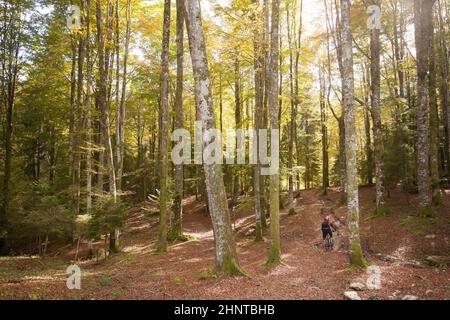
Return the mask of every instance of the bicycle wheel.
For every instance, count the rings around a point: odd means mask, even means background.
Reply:
[[[325,241],[325,251],[327,252],[331,250],[331,244],[332,246],[331,242],[332,240],[330,236],[330,235],[327,235]]]

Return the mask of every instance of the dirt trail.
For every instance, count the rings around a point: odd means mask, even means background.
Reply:
[[[318,190],[303,191],[294,205],[298,215],[289,216],[286,209],[281,211],[281,228],[283,265],[273,268],[265,267],[270,237],[267,229],[264,242],[254,243],[251,234],[254,217],[250,205],[242,205],[232,216],[234,221],[240,262],[248,277],[214,278],[209,271],[214,264],[214,242],[210,218],[204,214],[203,205],[192,198],[184,200],[184,231],[192,240],[171,245],[169,253],[162,255],[153,254],[156,238],[157,216],[151,214],[149,208],[136,208],[132,210],[121,238],[122,252],[98,263],[87,261],[78,263],[82,270],[82,289],[78,291],[67,290],[65,282],[65,269],[69,262],[63,258],[49,258],[44,260],[36,258],[0,258],[0,298],[58,299],[342,299],[344,291],[348,290],[349,283],[355,280],[365,283],[367,276],[364,270],[349,268],[346,250],[345,207],[333,205],[339,202],[340,195],[332,191],[329,196],[322,196]],[[447,219],[447,223],[439,230],[440,222],[429,230],[436,234],[432,245],[424,240],[426,235],[417,235],[408,229],[413,223],[407,220],[414,205],[406,195],[395,197],[391,200],[404,209],[395,209],[396,213],[384,218],[370,219],[373,189],[362,189],[362,207],[361,226],[363,247],[371,263],[380,266],[382,273],[382,289],[361,292],[360,296],[365,299],[401,299],[406,293],[429,299],[450,299],[450,276],[447,270],[416,266],[407,263],[424,253],[448,251],[448,240],[443,235],[449,234],[448,214],[449,194],[445,195],[446,205],[438,210],[439,219]],[[332,212],[344,221],[344,225],[340,231],[338,250],[327,254],[323,251],[320,227],[323,214]],[[379,259],[378,253],[382,253],[384,261]],[[241,199],[246,204],[249,200]]]

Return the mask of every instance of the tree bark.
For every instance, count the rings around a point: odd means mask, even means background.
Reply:
[[[169,132],[169,52],[170,30],[170,23],[171,15],[170,10],[171,4],[171,0],[165,0],[164,5],[163,38],[162,43],[161,66],[162,70],[161,77],[161,85],[160,122],[161,126],[160,131],[159,169],[160,191],[159,203],[160,215],[159,230],[158,247],[158,251],[163,252],[167,251],[168,216],[169,212],[168,204],[169,200],[168,179],[168,154]]]
[[[221,274],[241,274],[242,272],[239,264],[234,237],[233,236],[229,212],[227,208],[227,203],[221,165],[216,164],[210,165],[205,163],[204,165],[206,188],[207,186],[208,200],[213,226],[216,250],[216,271]],[[202,133],[210,129],[215,129],[216,125],[211,92],[211,81],[206,52],[206,48],[201,19],[199,4],[196,0],[185,0],[186,19],[191,56],[193,70],[195,83],[195,93],[197,108],[202,125]],[[205,146],[209,143],[208,139],[204,139],[203,144]],[[205,134],[201,135],[205,138]]]
[[[373,123],[374,150],[375,164],[376,190],[376,211],[384,210],[385,202],[384,172],[383,151],[381,111],[380,88],[380,30],[375,28],[371,30],[371,39],[370,43],[371,53],[371,62],[370,66],[371,78],[371,111]],[[381,7],[381,1],[376,0],[372,3]]]
[[[121,142],[121,127],[122,119],[120,100],[120,15],[119,0],[115,0],[115,27],[114,42],[116,59],[115,90],[115,143],[116,165],[117,169],[116,176],[116,186],[119,191],[121,191],[122,187],[121,185],[122,175],[120,168],[120,163],[122,163]]]
[[[176,33],[177,55],[177,78],[176,87],[175,110],[175,129],[184,129],[183,99],[184,55],[184,20],[185,22],[183,0],[176,0],[176,11],[177,15],[176,20]],[[171,233],[171,239],[181,239],[183,235],[182,232],[182,214],[183,216],[182,202],[184,194],[184,168],[183,163],[179,165],[175,165],[175,186],[174,211],[174,216]]]
[[[17,86],[17,81],[19,66],[19,51],[21,46],[22,22],[21,17],[22,11],[19,5],[12,4],[8,9],[2,7],[4,14],[4,20],[9,22],[4,24],[6,29],[4,35],[1,36],[2,40],[1,45],[2,56],[5,60],[1,61],[2,69],[2,83],[4,87],[3,94],[3,99],[0,104],[5,104],[4,108],[6,112],[6,121],[4,131],[4,171],[2,191],[2,201],[0,209],[0,254],[6,254],[8,245],[7,243],[9,224],[9,209],[10,185],[13,153],[12,144],[14,121],[15,98]]]
[[[291,117],[289,125],[289,131],[288,154],[288,200],[289,204],[293,204],[293,195],[294,183],[293,179],[294,175],[293,165],[294,163],[293,159],[294,151],[295,129],[296,123],[296,106],[295,101],[297,98],[294,91],[294,63],[293,42],[291,34],[291,28],[290,13],[289,3],[286,4],[287,27],[287,31],[289,51],[289,75],[290,93]],[[295,22],[295,6],[294,9],[294,14],[293,18]]]
[[[82,117],[84,82],[84,71],[85,49],[85,35],[80,33],[78,41],[78,69],[77,82],[76,105],[76,126],[74,143],[73,148],[73,164],[72,174],[73,202],[73,217],[75,220],[80,211],[81,181],[81,145],[83,124]],[[80,9],[83,14],[84,8],[82,1]]]
[[[415,32],[417,71],[417,92],[418,96],[417,119],[417,160],[419,199],[419,203],[421,210],[421,214],[426,214],[425,211],[430,210],[431,202],[431,190],[429,157],[430,153],[429,129],[428,86],[427,74],[429,70],[429,57],[428,42],[425,24],[426,19],[431,19],[431,13],[432,1],[418,0],[414,0],[415,24]]]
[[[114,164],[114,157],[110,135],[109,118],[108,87],[107,89],[109,63],[108,52],[105,48],[105,41],[103,31],[102,10],[100,0],[96,0],[97,22],[97,39],[98,45],[99,67],[98,96],[98,102],[101,115],[100,125],[102,150],[100,153],[101,158],[106,157],[107,168],[109,177],[109,192],[115,199],[117,195]],[[109,245],[110,252],[113,252],[117,251],[116,237],[117,230],[110,230]],[[103,190],[103,163],[100,162],[101,171],[99,173],[99,180],[101,180],[100,190]],[[109,3],[108,5],[108,13],[109,11]],[[107,15],[109,18],[109,13]]]
[[[279,34],[279,22],[280,4],[279,0],[272,0],[271,36],[270,61],[268,80],[268,103],[270,118],[270,128],[273,130],[279,130],[279,121],[278,90],[279,58],[280,57],[279,46],[280,39]],[[280,238],[279,203],[279,173],[270,175],[270,214],[271,242],[269,251],[268,264],[279,264],[281,261],[281,242]]]
[[[254,25],[254,48],[254,70],[255,92],[254,126],[256,131],[256,137],[257,151],[260,147],[259,138],[259,131],[262,127],[264,90],[264,59],[263,44],[264,22],[259,0],[251,0],[255,6]],[[262,215],[261,190],[261,167],[259,155],[259,151],[255,156],[256,158],[256,164],[254,167],[254,187],[255,209],[255,241],[262,241],[263,239],[261,219]]]
[[[235,124],[236,130],[241,129],[242,113],[241,97],[240,70],[240,62],[238,58],[238,52],[236,52],[235,65],[234,63],[235,73],[234,93],[235,95]],[[233,186],[233,193],[232,197],[231,206],[232,210],[237,204],[239,193],[239,166],[237,163],[234,168]],[[236,146],[236,159],[239,152],[238,148],[239,148],[237,135],[235,140]]]
[[[444,169],[448,178],[450,178],[450,122],[449,91],[449,85],[450,81],[449,74],[449,54],[448,43],[446,40],[446,33],[444,17],[443,18],[444,10],[440,0],[438,2],[439,38],[439,49],[440,83],[440,97],[443,127],[444,127],[444,156],[445,160]]]
[[[328,143],[328,138],[327,119],[325,95],[326,94],[324,72],[324,67],[319,68],[320,88],[320,103],[321,125],[321,133],[322,155],[322,186],[323,194],[326,195],[328,191],[329,183],[329,166]]]
[[[431,3],[430,12],[428,18],[425,22],[424,28],[427,35],[428,43],[427,47],[428,49],[429,64],[428,81],[429,104],[430,120],[430,169],[432,188],[432,200],[433,204],[440,204],[441,202],[439,167],[439,115],[436,90],[436,70],[435,53],[434,54],[435,45],[434,40],[433,7]]]
[[[358,266],[365,266],[366,264],[363,256],[360,242],[359,225],[359,197],[358,186],[357,163],[356,121],[356,110],[354,92],[354,84],[353,61],[350,9],[351,7],[350,0],[341,0],[341,7],[342,29],[342,63],[343,67],[342,80],[343,101],[345,114],[345,143],[346,165],[347,204],[348,208],[348,219],[349,236],[350,256],[351,264]]]
[[[90,8],[91,4],[90,0],[86,0],[86,66],[86,83],[87,87],[86,92],[86,210],[88,214],[91,212],[92,204],[92,173],[91,150],[92,141],[91,132],[92,121],[91,100],[91,69],[92,71],[91,62],[90,39],[91,28],[90,30]]]

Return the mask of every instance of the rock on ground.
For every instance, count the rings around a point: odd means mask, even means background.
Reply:
[[[405,296],[404,296],[402,300],[417,300],[419,299],[415,296],[411,295],[407,295]]]
[[[362,300],[359,296],[357,292],[355,291],[346,291],[348,292],[344,292],[344,298],[347,300]]]
[[[365,289],[365,285],[363,283],[357,282],[353,282],[350,284],[350,288],[357,291],[363,291]]]

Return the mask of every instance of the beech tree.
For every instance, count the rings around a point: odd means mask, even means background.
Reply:
[[[168,206],[169,199],[168,178],[168,161],[169,127],[169,52],[170,30],[170,21],[171,15],[170,10],[171,4],[171,0],[165,0],[164,10],[163,31],[163,37],[161,59],[161,92],[160,115],[160,134],[159,167],[159,181],[160,185],[159,206],[160,221],[159,228],[159,232],[158,251],[163,252],[167,251],[167,240],[169,207]]]
[[[221,166],[217,164],[208,164],[205,162],[203,166],[208,197],[208,203],[214,230],[216,253],[216,272],[224,274],[242,274],[237,255],[235,242],[231,226],[230,215],[228,210],[224,183],[223,179]],[[206,146],[210,142],[204,132],[216,128],[215,117],[212,101],[210,72],[209,71],[206,49],[199,4],[196,0],[184,0],[186,15],[186,20],[190,50],[195,83],[195,95],[198,115],[201,122],[202,128],[203,145]]]
[[[371,81],[371,110],[373,122],[374,151],[375,157],[376,194],[376,206],[378,212],[384,210],[385,202],[384,174],[383,151],[382,129],[381,116],[380,77],[380,30],[374,27],[371,31],[370,45],[371,61],[370,67]],[[371,3],[381,8],[381,1],[376,0]]]
[[[175,109],[175,129],[184,129],[183,96],[184,61],[184,28],[185,18],[183,0],[176,0],[176,33],[177,55],[177,73],[176,86]],[[174,216],[172,225],[171,238],[174,239],[183,238],[182,233],[182,215],[183,213],[182,202],[184,195],[184,168],[183,164],[175,165],[175,185],[174,210]]]
[[[429,115],[429,96],[428,91],[429,80],[428,76],[429,68],[429,30],[426,26],[426,21],[432,18],[432,9],[434,0],[429,1],[421,0],[414,0],[414,7],[415,38],[417,55],[416,59],[417,63],[417,92],[418,96],[417,119],[417,132],[418,136],[417,141],[417,178],[419,194],[419,203],[421,210],[421,215],[427,216],[431,208],[432,192],[430,176],[430,163],[429,158],[430,154],[429,137],[430,130]]]
[[[273,0],[272,3],[271,29],[270,36],[270,66],[268,72],[268,103],[270,123],[270,130],[279,130],[279,120],[278,89],[279,59],[280,55],[279,46],[279,20],[280,4],[279,0]],[[271,241],[268,260],[268,264],[279,264],[281,261],[281,249],[279,211],[280,207],[279,177],[279,173],[270,175],[270,219]]]
[[[359,195],[358,186],[356,140],[356,111],[354,89],[353,55],[350,11],[351,7],[350,0],[341,0],[342,33],[342,86],[344,110],[345,134],[346,173],[346,186],[347,196],[349,236],[350,258],[352,265],[362,266],[366,266],[361,247],[359,229]]]

